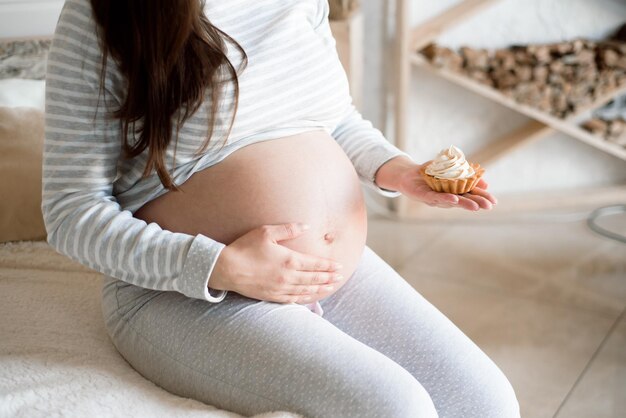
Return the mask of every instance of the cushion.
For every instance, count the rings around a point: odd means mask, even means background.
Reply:
[[[0,79],[0,106],[17,107],[34,107],[43,111],[45,104],[45,80],[36,80],[13,78],[9,79]]]
[[[0,206],[0,242],[28,240],[43,240],[47,238],[41,210],[42,176],[42,161],[44,130],[44,114],[40,109],[29,107],[0,107],[0,195],[2,204]]]

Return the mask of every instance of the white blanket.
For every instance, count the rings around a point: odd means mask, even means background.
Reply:
[[[0,417],[46,417],[53,416],[76,417],[116,417],[121,416],[144,417],[241,417],[241,415],[221,410],[194,400],[178,397],[158,387],[138,374],[118,353],[106,334],[100,308],[101,275],[57,253],[45,241],[0,244]],[[254,416],[260,418],[299,418],[297,414],[278,411]]]

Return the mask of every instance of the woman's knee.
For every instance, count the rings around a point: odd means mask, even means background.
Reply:
[[[520,418],[520,407],[514,389],[509,381],[504,374],[493,362],[489,362],[490,364],[486,365],[479,371],[483,376],[479,385],[474,390],[469,401],[473,404],[473,410],[476,411],[476,416],[488,418],[492,417],[497,418]]]
[[[331,382],[330,387],[340,389],[334,391],[338,400],[333,410],[326,411],[327,416],[360,417],[377,417],[400,418],[410,417],[419,418],[431,418],[438,417],[434,404],[430,396],[423,386],[405,369],[389,360],[390,365],[382,369],[377,367],[372,363],[363,366],[357,373],[351,372],[347,375],[340,378],[340,382]]]
[[[395,417],[399,418],[403,417],[436,418],[438,415],[433,402],[429,394],[421,384],[411,376],[411,378],[397,380],[393,384],[386,387],[378,393],[378,397],[382,399],[387,399],[389,403],[385,404],[382,409],[378,409],[376,416]],[[374,400],[378,403],[375,396]]]
[[[507,418],[520,418],[520,407],[514,389],[509,381],[502,372],[498,368],[498,377],[494,379],[491,385],[491,391],[487,405],[487,414],[482,416],[489,416]]]

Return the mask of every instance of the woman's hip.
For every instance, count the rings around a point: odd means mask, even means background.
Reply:
[[[270,318],[274,316],[283,316],[283,312],[301,312],[314,315],[306,306],[295,304],[281,304],[249,298],[234,292],[229,292],[224,300],[218,303],[214,303],[188,297],[180,293],[172,291],[161,291],[143,288],[109,277],[105,277],[102,290],[102,309],[106,327],[112,339],[117,343],[129,329],[152,341],[158,341],[163,338],[171,338],[180,341],[191,333],[202,333],[208,336],[231,329],[225,325],[237,324],[237,328],[249,323],[257,323],[260,316]]]
[[[306,317],[320,318],[302,305],[274,303],[252,299],[230,291],[222,302],[216,303],[190,298],[177,292],[149,290],[107,277],[102,288],[102,308],[106,329],[115,347],[134,369],[150,381],[177,395],[196,399],[221,408],[241,412],[256,413],[273,410],[281,410],[283,405],[279,398],[271,398],[271,393],[266,394],[248,374],[255,370],[254,366],[260,359],[255,357],[255,343],[259,347],[273,344],[270,340],[276,337],[267,331],[273,321],[277,332],[286,318]]]

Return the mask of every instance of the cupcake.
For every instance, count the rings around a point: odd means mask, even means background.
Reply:
[[[435,159],[426,163],[419,169],[422,176],[431,189],[438,192],[443,192],[457,194],[463,194],[472,190],[476,185],[484,173],[484,169],[477,163],[468,163],[463,152],[452,144],[448,149],[442,149]]]

